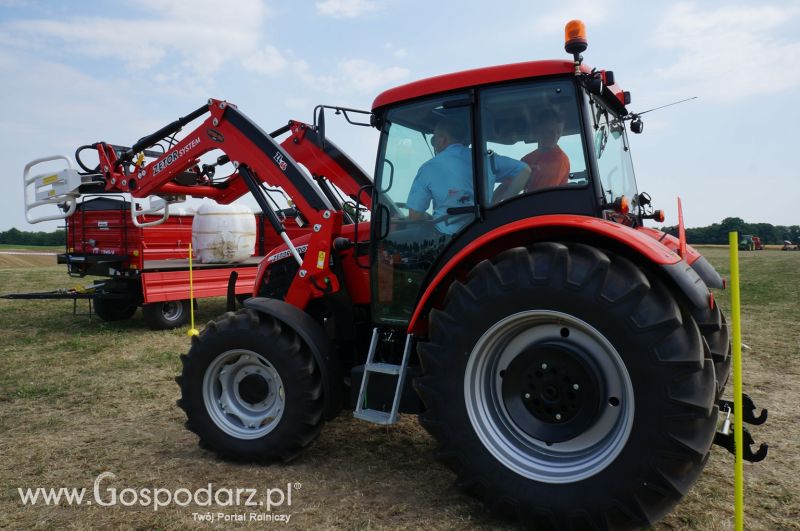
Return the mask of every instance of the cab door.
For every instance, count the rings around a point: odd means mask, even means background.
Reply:
[[[384,114],[376,174],[376,199],[373,204],[372,227],[373,254],[371,275],[372,287],[372,317],[374,322],[388,325],[405,326],[409,321],[424,278],[449,241],[474,220],[476,212],[475,174],[472,162],[472,107],[467,94],[435,98],[396,107]],[[445,124],[457,132],[450,135],[461,137],[437,153],[434,143],[441,147],[441,137],[437,140],[434,135]]]

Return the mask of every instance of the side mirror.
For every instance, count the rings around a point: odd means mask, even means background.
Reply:
[[[633,118],[630,124],[630,129],[633,133],[637,134],[641,134],[643,130],[643,123],[640,117],[636,116],[638,117]]]
[[[587,82],[587,88],[592,94],[601,95],[603,91],[603,82],[601,76],[592,76]]]
[[[320,106],[319,109],[319,116],[317,122],[317,129],[323,149],[325,144],[325,122],[324,107]]]

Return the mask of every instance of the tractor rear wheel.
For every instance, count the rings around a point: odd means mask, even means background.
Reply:
[[[464,283],[455,282],[448,292],[443,309],[430,312],[430,341],[418,346],[425,374],[414,383],[427,408],[419,421],[440,443],[434,455],[458,474],[458,485],[484,501],[489,509],[539,529],[642,527],[661,518],[688,490],[705,465],[716,427],[714,368],[695,321],[663,283],[621,256],[581,244],[540,243],[528,248],[514,248],[476,266]]]
[[[717,336],[716,334],[711,338],[707,338],[711,351],[714,362],[717,385],[717,399],[721,398],[728,381],[732,364],[731,345],[728,325],[723,313],[721,316],[721,328]],[[714,341],[718,347],[718,355],[715,355]]]
[[[188,355],[181,356],[184,371],[176,380],[183,394],[177,404],[187,415],[186,427],[200,437],[200,445],[227,459],[266,462],[291,460],[316,439],[324,423],[321,373],[308,346],[292,328],[272,317],[247,309],[229,312],[208,324],[201,334],[194,339]]]
[[[707,346],[715,368],[716,386],[716,399],[721,398],[727,383],[732,363],[729,328],[725,317],[717,304],[712,310],[695,311],[695,319],[698,324],[701,334]]]

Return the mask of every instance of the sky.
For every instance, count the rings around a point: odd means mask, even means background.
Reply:
[[[677,224],[676,197],[681,196],[687,227],[704,226],[731,216],[782,225],[800,225],[800,165],[797,161],[800,82],[800,3],[793,1],[630,2],[617,0],[505,1],[500,2],[407,0],[227,0],[147,0],[69,1],[0,0],[0,87],[4,109],[0,115],[0,180],[0,230],[54,230],[56,221],[30,225],[25,220],[22,179],[24,165],[32,159],[60,153],[71,157],[78,146],[99,141],[127,145],[199,107],[210,97],[231,101],[265,130],[277,129],[291,119],[311,122],[313,106],[321,103],[368,109],[381,90],[418,79],[471,68],[542,59],[570,59],[563,49],[564,23],[577,17],[586,23],[589,44],[584,63],[615,72],[617,83],[632,93],[631,111],[640,111],[697,95],[697,99],[644,115],[644,134],[631,136],[631,148],[639,189],[652,195],[655,207],[666,211],[666,225]],[[326,134],[371,174],[375,166],[377,130],[350,126],[328,117]]]

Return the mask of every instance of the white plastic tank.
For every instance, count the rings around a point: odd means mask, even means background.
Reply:
[[[169,213],[170,217],[175,216],[194,216],[196,213],[194,208],[190,206],[182,205],[171,205]]]
[[[212,202],[206,202],[197,209],[192,225],[192,240],[195,260],[201,263],[235,263],[244,261],[250,257],[254,251],[256,238],[256,220],[252,211],[248,206],[241,204],[235,204],[223,205]]]

